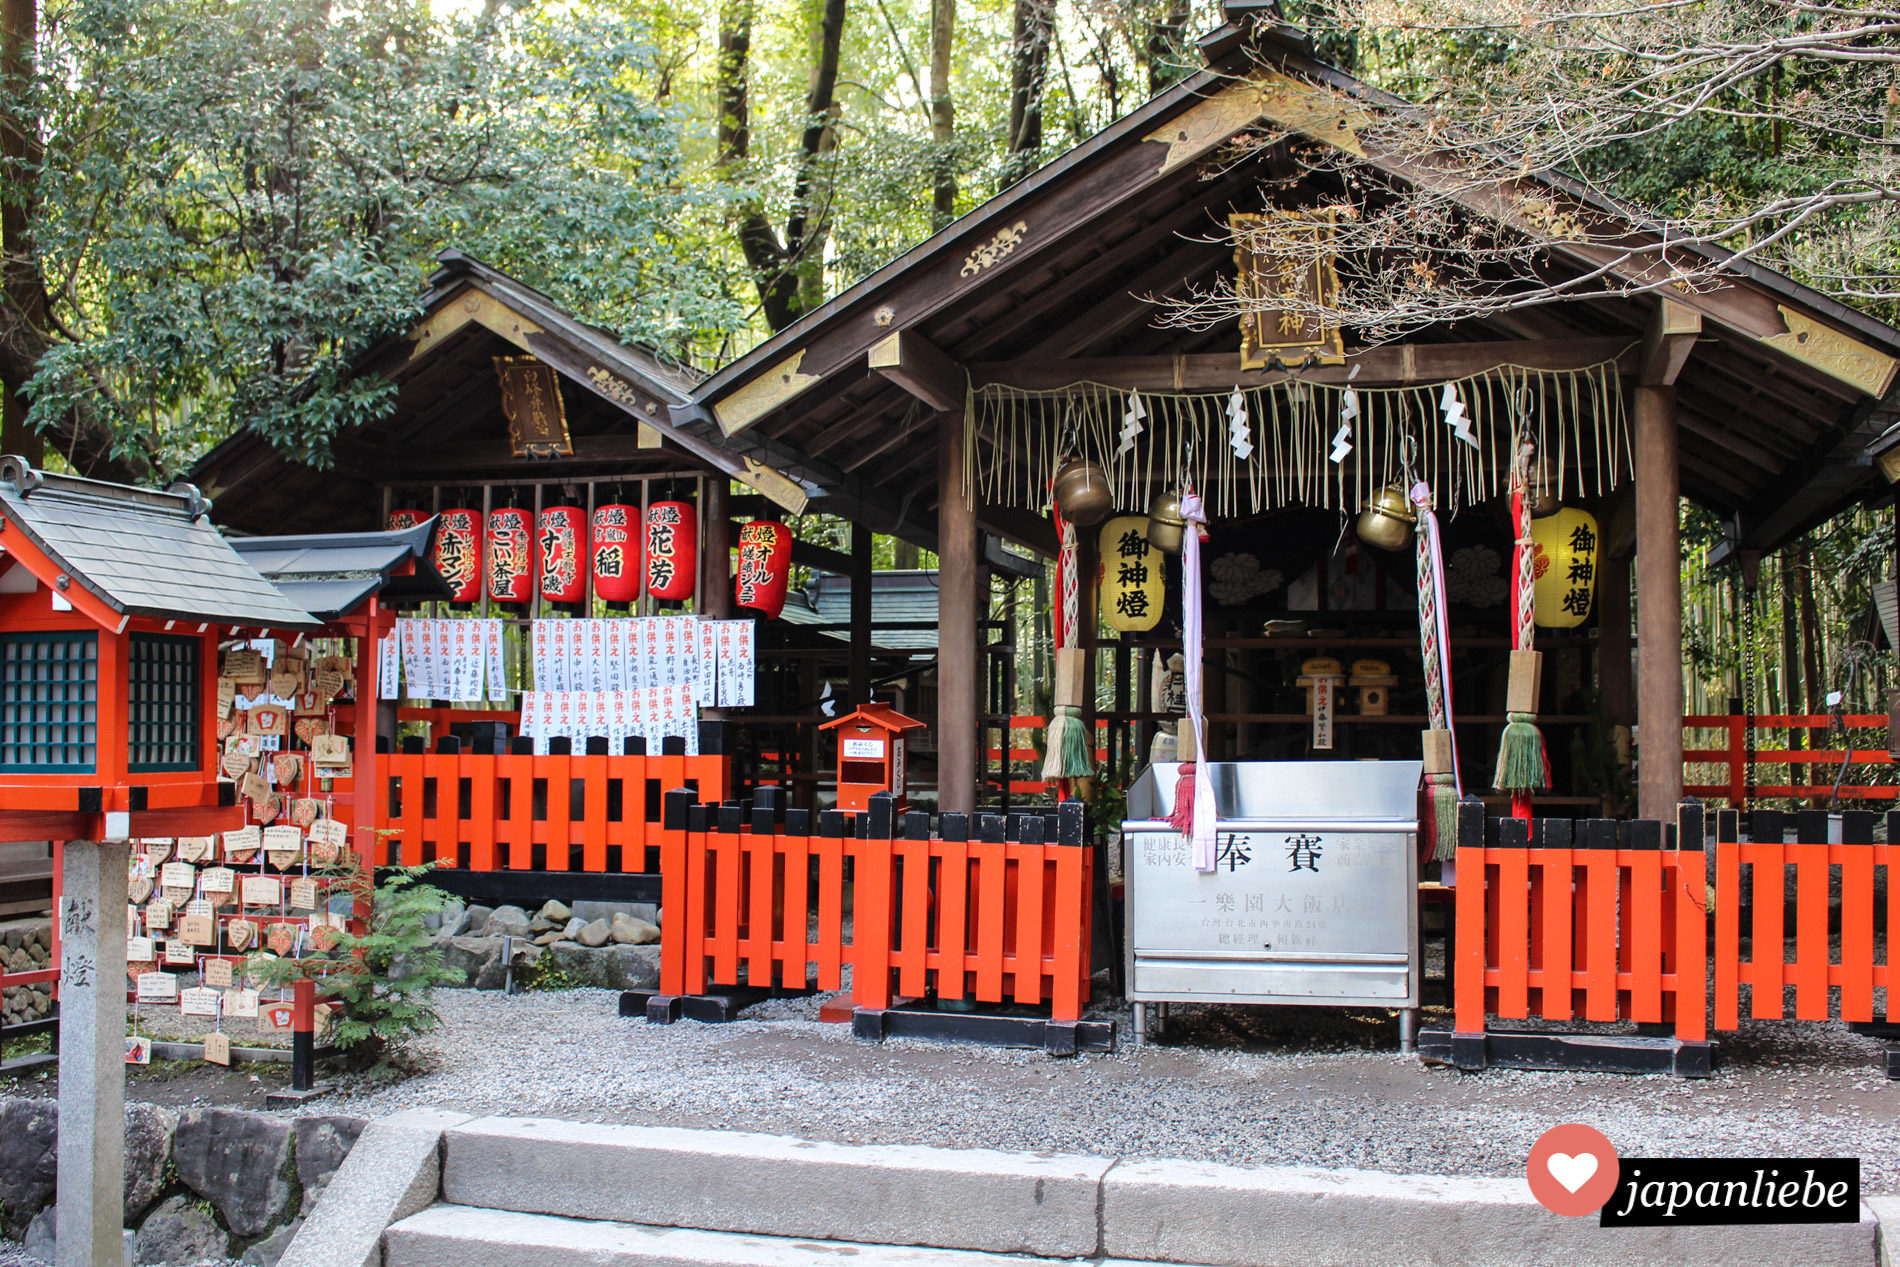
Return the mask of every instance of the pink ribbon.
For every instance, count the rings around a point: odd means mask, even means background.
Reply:
[[[1181,513],[1187,525],[1183,535],[1183,643],[1188,722],[1195,742],[1194,787],[1190,841],[1192,861],[1198,871],[1212,871],[1215,867],[1216,845],[1216,810],[1209,766],[1206,756],[1202,693],[1203,624],[1200,555],[1200,526],[1208,523],[1201,498],[1192,493],[1184,493],[1180,499]]]

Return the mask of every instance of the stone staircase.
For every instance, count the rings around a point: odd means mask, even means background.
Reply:
[[[279,1267],[796,1267],[1051,1267],[1054,1259],[1129,1267],[1163,1264],[1209,1267],[1555,1264],[1569,1267],[1629,1263],[1875,1266],[1880,1261],[1875,1217],[1844,1225],[1601,1229],[1594,1218],[1563,1219],[1536,1205],[1522,1179],[1447,1177],[898,1146],[855,1146],[755,1134],[413,1112],[371,1126]]]

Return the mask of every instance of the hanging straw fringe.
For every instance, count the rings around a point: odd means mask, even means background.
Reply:
[[[1251,459],[1235,459],[1228,444],[1226,406],[1235,388],[1173,393],[1140,392],[1148,416],[1130,451],[1118,454],[1121,420],[1129,405],[1130,391],[1090,381],[1031,391],[993,383],[971,390],[966,399],[966,498],[979,491],[987,503],[1040,511],[1047,503],[1047,485],[1065,452],[1092,459],[1106,470],[1117,505],[1137,509],[1154,486],[1206,489],[1214,514],[1224,518],[1294,505],[1357,511],[1375,491],[1401,477],[1395,434],[1411,433],[1418,442],[1417,471],[1440,509],[1471,506],[1505,493],[1517,443],[1527,434],[1542,451],[1555,453],[1571,494],[1600,496],[1618,486],[1630,464],[1630,425],[1616,363],[1608,361],[1577,371],[1551,372],[1506,365],[1455,381],[1480,444],[1475,451],[1437,423],[1440,383],[1378,389],[1352,385],[1361,407],[1356,434],[1382,443],[1358,443],[1342,465],[1326,460],[1346,385],[1314,384],[1290,377],[1240,391],[1258,436]]]

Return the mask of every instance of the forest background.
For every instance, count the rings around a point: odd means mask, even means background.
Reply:
[[[353,350],[407,323],[438,248],[453,245],[508,271],[615,334],[704,367],[730,359],[1199,66],[1195,38],[1222,21],[1214,0],[465,0],[0,0],[0,380],[5,389],[5,445],[102,477],[161,483],[238,426],[255,426],[287,452],[325,462],[329,435],[388,408],[387,386],[347,380]],[[1844,515],[1768,559],[1748,606],[1733,573],[1709,573],[1700,562],[1722,526],[1687,508],[1690,711],[1723,709],[1749,662],[1758,711],[1824,711],[1827,692],[1850,687],[1849,711],[1883,708],[1893,655],[1875,648],[1870,584],[1890,571],[1894,541],[1886,512]],[[1727,48],[1711,90],[1688,108],[1564,156],[1608,190],[1669,216],[1770,205],[1867,159],[1800,106],[1880,79],[1892,139],[1899,21],[1866,35],[1881,57],[1818,61],[1799,45]],[[1413,100],[1464,109],[1473,91],[1531,90],[1552,56],[1533,25],[1473,24],[1439,6],[1286,0],[1285,17],[1312,30],[1321,56]],[[1841,215],[1772,261],[1891,320],[1892,290],[1856,282],[1895,273],[1879,207]],[[881,539],[880,562],[913,563],[915,554]]]

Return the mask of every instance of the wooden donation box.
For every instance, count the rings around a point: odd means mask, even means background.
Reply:
[[[907,808],[905,777],[905,734],[926,725],[883,704],[871,701],[846,715],[823,724],[820,729],[838,731],[838,751],[837,808],[844,813],[866,813],[870,796],[879,792],[890,791],[895,812]]]

